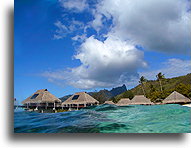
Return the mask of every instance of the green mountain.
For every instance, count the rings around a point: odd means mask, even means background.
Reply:
[[[58,98],[63,102],[67,100],[68,98],[72,96],[73,95],[68,95]]]
[[[123,85],[115,88],[113,88],[110,90],[104,89],[97,92],[88,92],[88,94],[92,96],[94,98],[100,102],[100,104],[101,104],[113,97],[122,93],[126,91],[127,91],[127,89],[124,83]],[[58,99],[62,100],[62,102],[68,99],[71,95],[66,95],[68,96],[64,96]]]
[[[172,92],[176,90],[178,92],[186,96],[191,98],[191,73],[184,76],[182,76],[171,78],[165,78],[161,80],[162,88],[163,91],[161,91],[160,85],[159,81],[155,80],[147,80],[146,83],[145,81],[141,87],[141,84],[140,84],[133,88],[110,99],[111,100],[115,101],[113,102],[117,102],[122,98],[128,98],[132,99],[134,95],[143,95],[143,90],[144,88],[145,93],[147,98],[151,99],[151,101],[155,102],[159,102],[163,100],[165,98]],[[143,85],[143,88],[142,87]]]
[[[99,101],[100,105],[101,104],[113,97],[118,95],[126,91],[127,91],[127,89],[125,85],[124,83],[123,85],[115,88],[113,88],[110,90],[105,90],[107,89],[101,90],[98,92],[89,92],[90,95],[94,98]]]

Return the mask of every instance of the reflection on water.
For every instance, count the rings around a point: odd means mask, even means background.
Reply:
[[[160,105],[146,106],[138,105],[132,106],[120,107],[113,105],[101,105],[94,107],[85,108],[78,111],[74,111],[58,113],[43,113],[28,112],[21,110],[15,110],[14,115],[14,131],[17,133],[187,133],[191,132],[191,122],[190,118],[191,112],[191,108],[178,105],[174,104],[172,105]]]

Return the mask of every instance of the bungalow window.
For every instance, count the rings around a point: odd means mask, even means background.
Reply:
[[[74,95],[72,99],[73,100],[77,100],[79,96],[80,95]]]
[[[39,94],[34,94],[31,98],[31,99],[35,99]]]

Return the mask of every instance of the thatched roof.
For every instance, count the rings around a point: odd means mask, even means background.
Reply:
[[[131,104],[131,100],[128,98],[121,98],[116,105],[120,106],[124,106],[129,105]]]
[[[143,95],[135,95],[133,99],[131,100],[131,104],[134,105],[148,105],[155,104],[153,103]]]
[[[163,103],[169,104],[168,103],[170,104],[171,103],[190,103],[191,101],[190,99],[175,91],[171,93],[167,98],[163,100]]]
[[[49,103],[60,102],[62,101],[50,93],[47,89],[42,89],[37,91],[29,97],[23,101],[22,100],[22,104],[31,103]]]
[[[65,101],[61,104],[81,104],[96,103],[100,103],[98,101],[91,96],[85,92],[80,92],[76,93],[70,97]]]
[[[112,101],[105,101],[104,104],[116,104]]]

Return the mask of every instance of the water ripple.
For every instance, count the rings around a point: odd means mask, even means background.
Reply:
[[[187,133],[191,132],[191,119],[190,121],[191,109],[180,105],[160,105],[146,106],[138,105],[132,106],[120,107],[113,105],[98,105],[100,106],[86,108],[76,111],[65,112],[59,113],[37,113],[33,112],[19,111],[15,110],[14,115],[14,131],[17,133]]]

